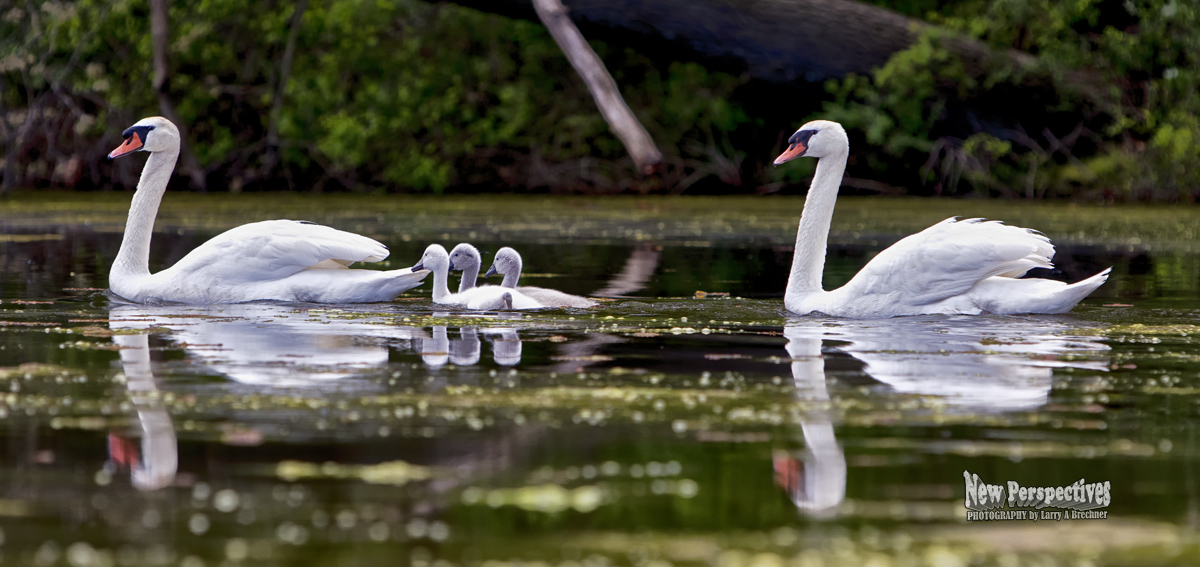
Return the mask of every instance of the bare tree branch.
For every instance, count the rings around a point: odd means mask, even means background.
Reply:
[[[567,15],[567,10],[559,0],[532,0],[538,16],[587,86],[606,121],[631,155],[639,171],[645,174],[654,173],[662,161],[662,155],[649,135],[625,102],[612,78],[599,58]]]
[[[169,68],[168,64],[169,40],[169,28],[167,0],[150,0],[151,22],[151,33],[153,56],[153,67],[154,73],[152,85],[157,94],[161,114],[179,128],[181,140],[181,149],[180,158],[182,171],[190,178],[192,187],[202,191],[206,189],[206,181],[205,174],[194,154],[190,149],[188,127],[179,119],[169,95]]]
[[[5,102],[7,88],[4,73],[0,73],[0,126],[3,130],[3,137],[5,142],[3,174],[3,178],[0,182],[0,196],[4,196],[10,193],[16,185],[16,178],[18,174],[15,159],[17,151],[16,146],[16,133],[9,120],[7,106]]]
[[[264,175],[269,173],[274,167],[278,159],[280,144],[278,132],[280,119],[287,85],[290,77],[296,44],[302,20],[307,4],[307,0],[299,0],[295,7],[291,18],[289,34],[282,58],[275,94],[273,98],[267,134],[267,147],[263,170]]]

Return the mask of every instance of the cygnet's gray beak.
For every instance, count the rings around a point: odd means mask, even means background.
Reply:
[[[484,275],[485,278],[490,277],[498,273],[496,269],[494,263],[487,271]]]

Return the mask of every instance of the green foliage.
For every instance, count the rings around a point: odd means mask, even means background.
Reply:
[[[554,185],[569,184],[565,171],[579,171],[581,163],[598,163],[602,171],[593,178],[574,181],[595,189],[618,190],[632,187],[623,147],[611,134],[584,86],[542,26],[456,7],[409,0],[312,0],[299,25],[294,60],[279,113],[280,163],[271,167],[265,160],[267,134],[295,3],[206,0],[171,4],[170,95],[201,165],[235,187],[283,175],[295,186],[440,191],[455,184],[527,184],[533,169],[546,172],[541,182]],[[82,134],[93,144],[104,132],[111,136],[142,116],[160,114],[158,99],[150,84],[152,52],[147,7],[143,2],[82,0],[76,4],[36,3],[34,13],[15,7],[1,23],[5,37],[21,37],[22,27],[35,30],[24,43],[0,45],[5,80],[1,94],[10,108],[30,108],[37,97],[65,96],[81,102],[68,121],[90,125]],[[663,148],[675,182],[712,176],[738,178],[738,153],[728,144],[728,134],[745,121],[745,114],[728,99],[740,80],[685,62],[661,67],[629,50],[612,54],[618,73],[639,78],[627,96]],[[31,123],[45,124],[45,116],[31,116]],[[26,168],[53,170],[53,163]]]
[[[1096,0],[967,0],[928,16],[933,22],[982,40],[996,49],[1015,49],[1037,56],[1036,62],[993,69],[978,77],[964,72],[962,61],[938,45],[949,36],[927,30],[912,47],[898,54],[869,77],[850,76],[827,85],[833,100],[826,103],[824,114],[864,133],[868,145],[864,161],[881,171],[894,166],[896,157],[911,163],[925,161],[924,181],[934,181],[938,193],[958,192],[1008,196],[1064,196],[1111,199],[1194,200],[1200,196],[1200,173],[1195,166],[1200,145],[1200,6],[1177,0],[1131,0],[1121,4]],[[1058,128],[1027,135],[1019,124],[959,138],[945,135],[940,113],[947,101],[981,99],[992,89],[1022,88],[1021,79],[1031,73],[1044,73],[1065,98],[1037,111],[1041,117],[1065,110],[1083,113],[1090,123],[1058,124]],[[1076,145],[1083,140],[1087,148],[1077,155]],[[1012,143],[999,145],[998,134]]]
[[[599,192],[677,192],[708,183],[724,186],[802,183],[811,169],[803,162],[782,169],[766,166],[758,143],[775,135],[775,113],[765,108],[751,116],[740,101],[746,80],[689,63],[665,61],[598,42],[593,44],[622,88],[625,97],[666,155],[660,176],[637,179],[620,142],[610,133],[586,89],[541,25],[418,0],[310,0],[298,27],[295,57],[282,100],[277,101],[283,57],[296,3],[273,0],[248,4],[232,0],[171,3],[169,98],[187,128],[193,152],[219,188],[271,188],[441,191],[453,187],[542,187]],[[829,82],[821,117],[843,122],[856,149],[850,172],[922,193],[1139,200],[1195,200],[1200,188],[1200,4],[1177,0],[872,0],[939,25],[874,72]],[[23,185],[109,185],[111,172],[98,166],[122,129],[143,116],[162,113],[152,79],[148,5],[130,0],[31,1],[0,8],[0,128],[6,158],[17,158]],[[1033,74],[1047,84],[1044,107],[1031,108],[1028,124],[947,124],[972,100],[1002,106],[1005,93],[1025,88]],[[1022,64],[982,70],[954,55],[963,35],[998,49],[1029,53]],[[279,154],[266,141],[278,101]],[[118,165],[118,176],[136,173]]]
[[[934,33],[926,33],[910,48],[897,54],[869,77],[850,75],[839,81],[830,81],[826,87],[835,99],[825,104],[824,113],[827,118],[842,123],[845,128],[864,131],[868,144],[881,147],[884,152],[893,156],[902,156],[911,149],[926,153],[934,147],[929,135],[945,105],[948,94],[938,87],[943,84],[970,84],[960,64],[946,50],[938,47]]]

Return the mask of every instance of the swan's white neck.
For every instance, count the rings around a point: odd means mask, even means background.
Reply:
[[[848,150],[820,158],[804,206],[798,229],[792,267],[784,297],[791,299],[823,291],[822,277],[829,231],[838,191],[841,183],[848,156]]]
[[[432,300],[436,303],[441,303],[451,295],[448,286],[449,271],[447,263],[443,263],[436,269],[432,270],[434,279],[432,293]]]
[[[462,272],[462,278],[458,289],[458,293],[462,293],[475,287],[480,268],[479,264],[477,262],[475,265],[466,267]]]
[[[150,275],[149,268],[150,242],[156,215],[179,154],[178,150],[152,152],[145,165],[132,201],[121,247],[113,264],[110,279],[119,280]]]
[[[508,266],[508,273],[504,274],[504,277],[501,286],[508,288],[516,288],[521,275],[523,266],[521,260],[517,260],[513,261],[510,261]]]

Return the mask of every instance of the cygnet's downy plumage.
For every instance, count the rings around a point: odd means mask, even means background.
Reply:
[[[450,268],[450,258],[444,247],[438,244],[431,244],[426,249],[421,260],[416,266],[416,270],[425,269],[430,270],[434,276],[432,296],[434,303],[464,307],[477,310],[516,309],[531,309],[545,306],[517,291],[496,286],[476,287],[460,293],[450,293],[448,287],[448,276]]]
[[[477,248],[468,243],[460,243],[453,248],[450,253],[450,271],[462,271],[462,276],[457,293],[462,293],[475,287],[482,264],[481,256]]]
[[[495,274],[500,274],[504,276],[501,287],[514,290],[535,300],[546,307],[566,307],[587,308],[599,305],[596,301],[585,297],[569,294],[556,290],[532,286],[516,286],[522,271],[522,259],[519,253],[510,247],[503,247],[497,253],[485,277],[489,277]]]

